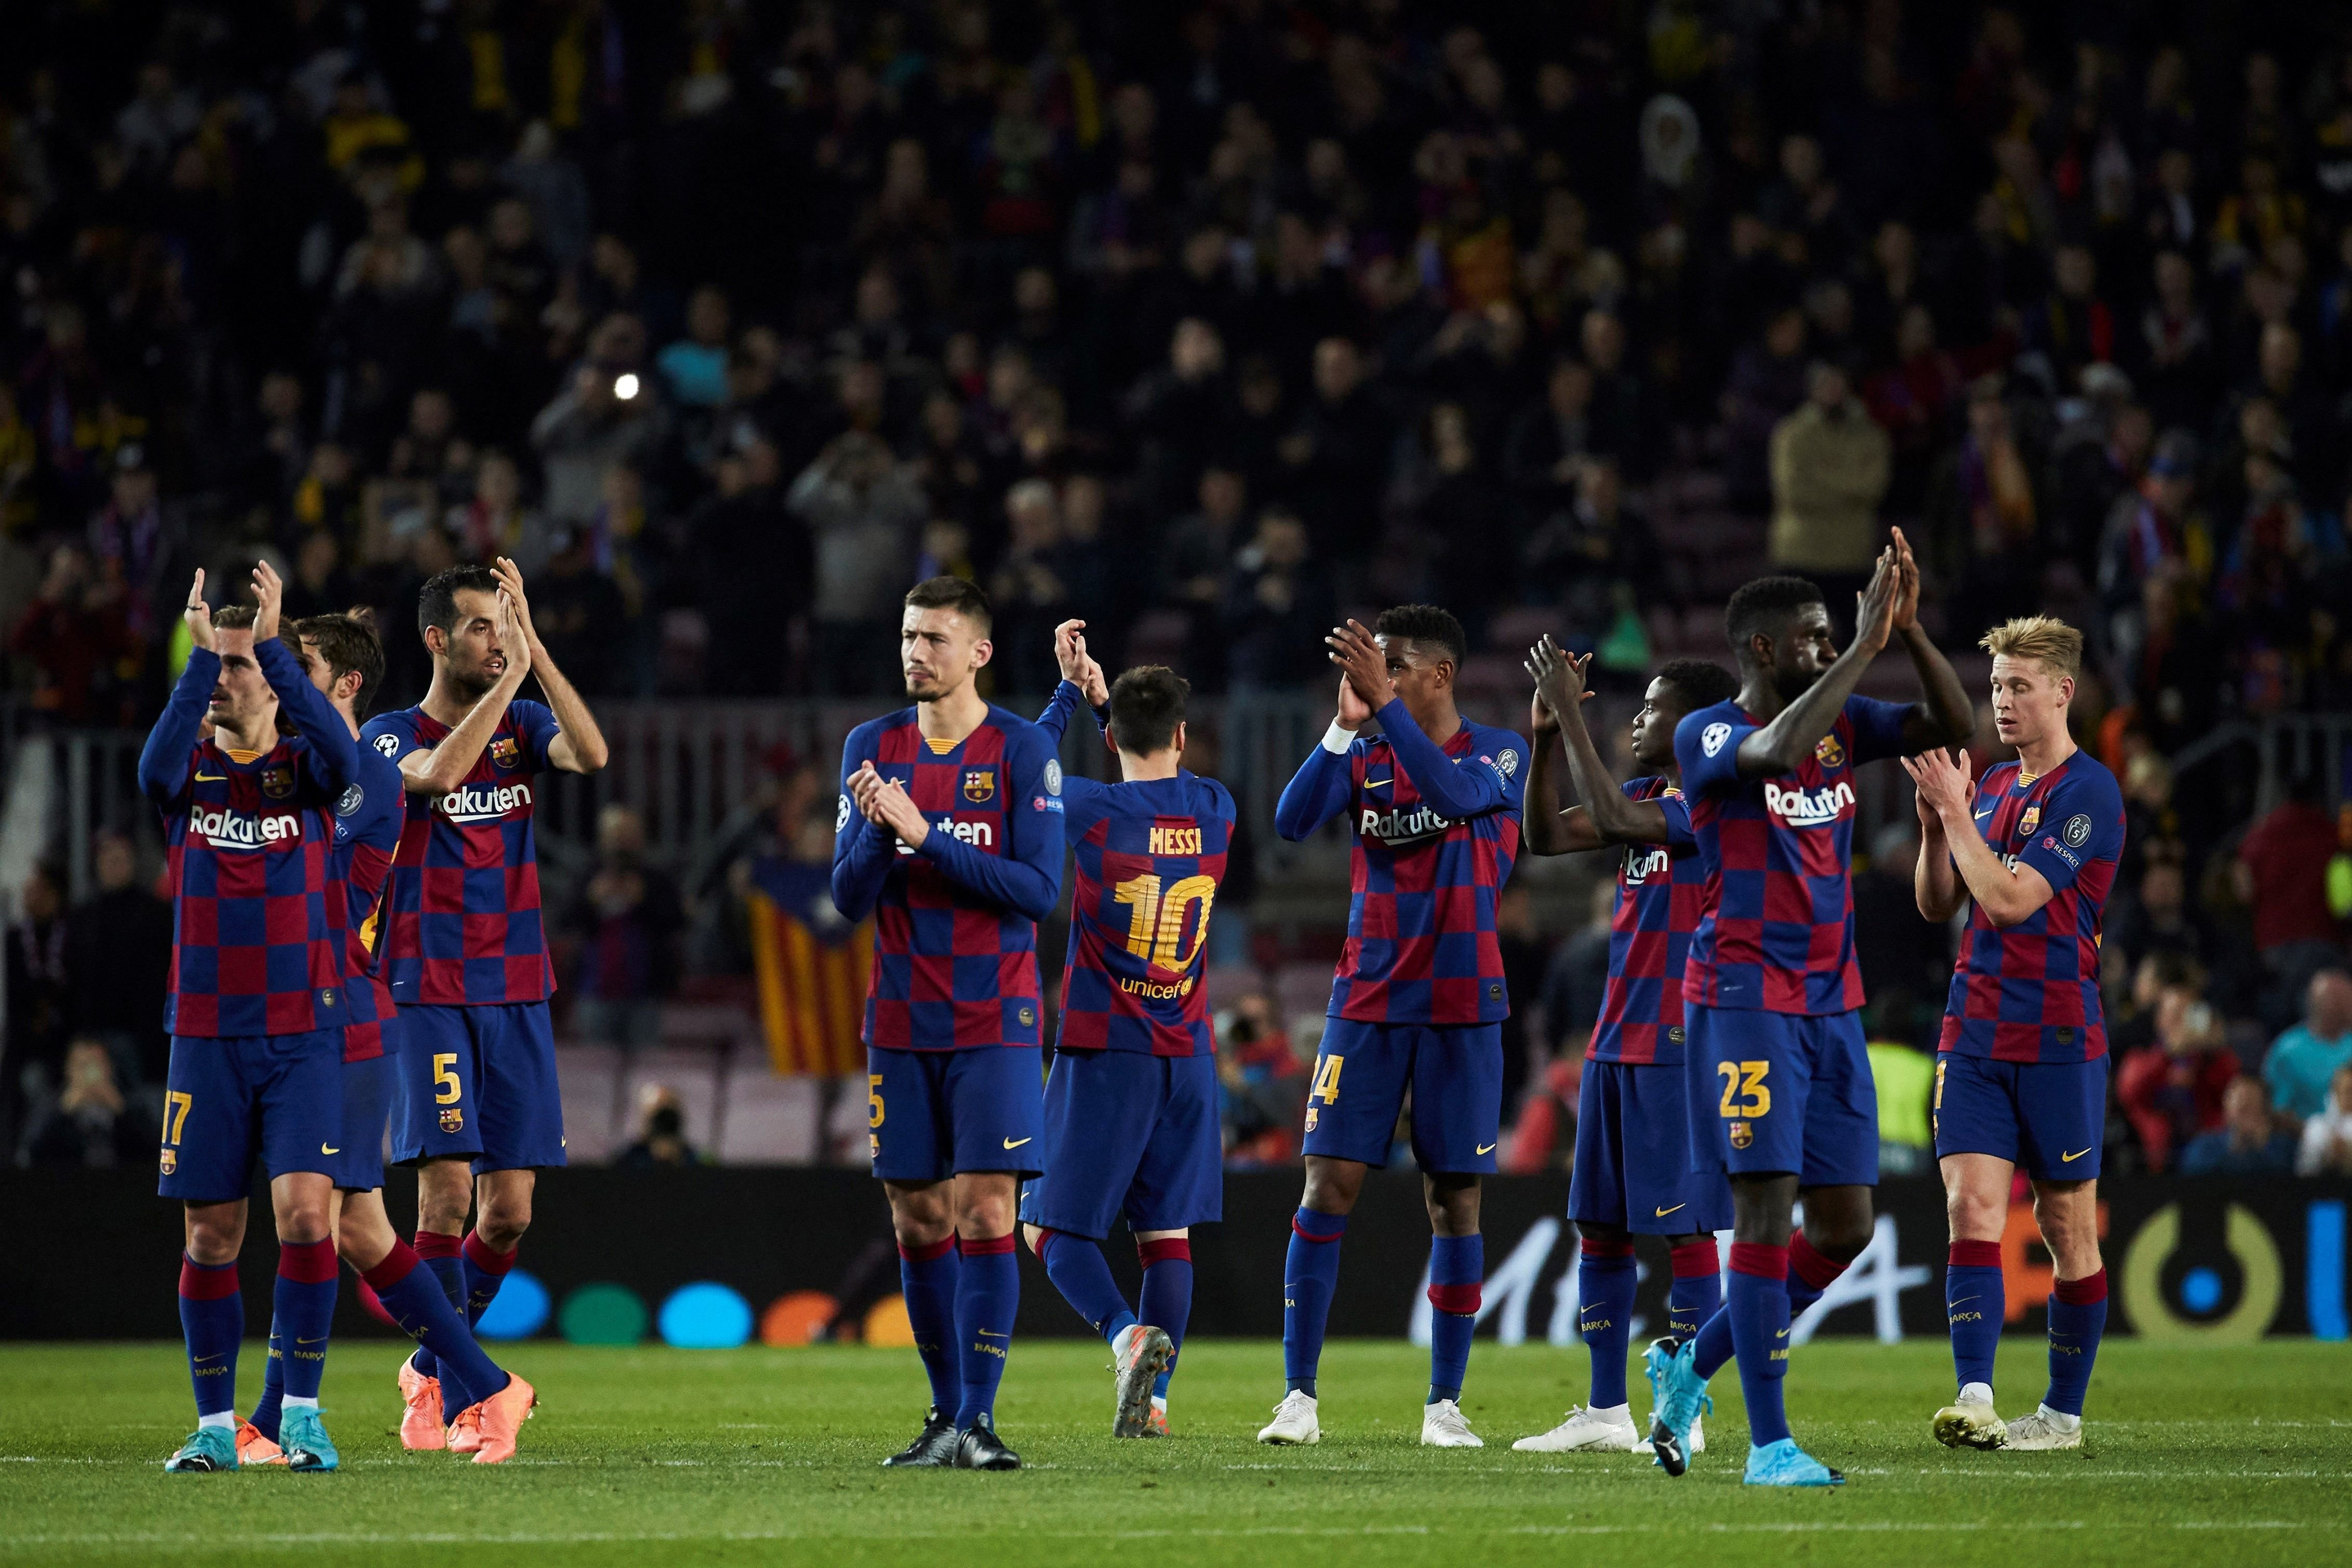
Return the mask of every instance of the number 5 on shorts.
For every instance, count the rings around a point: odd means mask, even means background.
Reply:
[[[453,1069],[457,1057],[457,1053],[436,1053],[432,1056],[433,1077],[436,1088],[436,1102],[440,1104],[453,1104],[462,1097],[462,1083]]]
[[[1719,1110],[1725,1119],[1760,1118],[1769,1113],[1771,1103],[1770,1092],[1763,1084],[1770,1065],[1767,1061],[1727,1061],[1718,1062],[1717,1072],[1726,1080]]]
[[[882,1075],[872,1073],[869,1077],[869,1129],[877,1129],[883,1124],[886,1112],[885,1102],[879,1087],[883,1081]]]
[[[1339,1096],[1339,1089],[1344,1058],[1338,1055],[1328,1055],[1320,1057],[1309,1095],[1309,1099],[1319,1099],[1326,1104],[1335,1103]]]

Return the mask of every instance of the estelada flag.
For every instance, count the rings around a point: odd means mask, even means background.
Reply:
[[[851,926],[830,902],[830,867],[767,855],[752,863],[748,905],[761,1016],[774,1071],[781,1075],[843,1076],[864,1072],[865,1052],[861,1034],[871,962],[874,930],[870,920]]]

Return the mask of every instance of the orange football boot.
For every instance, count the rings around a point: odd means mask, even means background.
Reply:
[[[235,1442],[239,1467],[286,1464],[286,1458],[278,1444],[266,1437],[249,1420],[241,1422],[236,1430]]]
[[[536,1390],[518,1375],[509,1374],[509,1385],[499,1393],[470,1408],[478,1417],[478,1450],[472,1458],[475,1464],[499,1464],[511,1458],[515,1452],[520,1425],[531,1416],[536,1402]]]
[[[441,1416],[441,1395],[439,1380],[417,1372],[409,1359],[404,1357],[399,1373],[399,1388],[404,1407],[399,1434],[404,1448],[414,1452],[444,1449],[448,1444]]]
[[[480,1406],[467,1406],[454,1417],[446,1432],[446,1448],[454,1454],[470,1456],[479,1451],[483,1440],[480,1427]]]

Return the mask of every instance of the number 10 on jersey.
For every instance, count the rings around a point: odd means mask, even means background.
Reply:
[[[1188,969],[1202,946],[1216,890],[1215,879],[1205,875],[1187,876],[1164,888],[1158,873],[1144,873],[1112,886],[1113,902],[1132,907],[1125,946],[1130,954],[1160,969],[1176,973]],[[1188,946],[1183,939],[1192,906],[1197,903],[1200,914]]]

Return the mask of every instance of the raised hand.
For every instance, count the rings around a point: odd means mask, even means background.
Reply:
[[[1563,649],[1548,634],[1531,648],[1524,666],[1535,679],[1537,702],[1551,713],[1553,727],[1594,695],[1586,685],[1591,653],[1580,658]]]
[[[1083,685],[1082,676],[1087,657],[1083,632],[1087,622],[1079,619],[1070,619],[1059,623],[1054,630],[1055,652],[1063,679]]]
[[[1351,619],[1326,638],[1331,662],[1342,669],[1348,685],[1363,706],[1366,718],[1385,706],[1396,695],[1386,668],[1386,655],[1370,632],[1360,622]],[[1346,698],[1342,698],[1342,723],[1349,723],[1345,712]]]
[[[1925,810],[1932,810],[1950,831],[1956,831],[1960,821],[1973,823],[1969,814],[1974,785],[1962,751],[1959,761],[1939,747],[1900,761],[1913,779]]]
[[[1894,616],[1902,586],[1902,570],[1896,560],[1893,546],[1881,552],[1867,587],[1857,598],[1855,642],[1871,656],[1883,650],[1892,635]]]
[[[930,832],[930,825],[897,779],[883,779],[872,793],[869,818],[893,832],[910,848],[919,848]]]
[[[511,598],[515,621],[526,644],[535,648],[538,642],[520,569],[510,558],[499,557],[493,562],[492,570],[499,579],[501,595]]]
[[[267,559],[257,562],[252,573],[252,587],[257,606],[253,630],[256,647],[279,636],[284,583]]]
[[[184,613],[184,620],[197,648],[212,652],[215,644],[211,612],[204,598],[205,571],[200,568],[195,570]]]
[[[1373,711],[1356,693],[1348,676],[1343,672],[1339,689],[1337,721],[1341,727],[1350,730],[1359,728],[1371,718]]]
[[[530,640],[524,622],[522,610],[516,599],[502,586],[499,593],[496,628],[501,652],[507,662],[509,672],[519,679],[531,667]]]
[[[1892,532],[1899,579],[1898,591],[1892,615],[1892,631],[1897,633],[1906,632],[1917,627],[1917,614],[1920,589],[1920,573],[1913,550],[1901,528],[1897,526]]]

